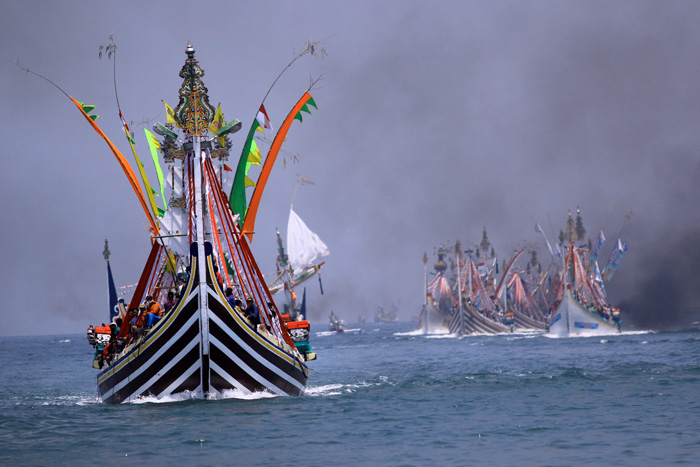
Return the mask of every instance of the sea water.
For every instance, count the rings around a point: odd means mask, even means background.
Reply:
[[[116,406],[99,403],[91,364],[93,351],[84,335],[17,337],[0,338],[0,465],[142,465],[307,465],[647,465],[698,464],[700,449],[700,330],[671,333],[633,333],[601,337],[557,339],[535,334],[462,337],[426,336],[414,331],[416,323],[362,324],[362,334],[317,336],[311,340],[319,359],[309,364],[313,368],[305,395],[298,397],[276,397],[269,394],[243,394],[232,391],[217,396],[215,400],[198,400],[187,394],[162,400],[149,399]]]

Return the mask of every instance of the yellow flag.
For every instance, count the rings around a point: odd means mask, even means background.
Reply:
[[[216,136],[218,132],[225,124],[224,116],[219,102],[216,111],[212,121],[209,128],[212,135]],[[217,138],[220,145],[224,147],[226,143],[225,136]]]
[[[179,126],[175,118],[174,112],[172,108],[163,100],[162,102],[164,103],[166,110],[167,118],[166,123],[170,124],[174,124],[178,126]]]
[[[168,256],[168,262],[167,262],[165,267],[166,271],[174,273],[176,272],[176,259],[173,253],[171,251]]]
[[[254,181],[250,178],[247,176],[245,176],[245,188],[251,187],[255,187],[256,185],[255,181]]]
[[[216,137],[218,130],[222,128],[223,124],[223,114],[221,109],[220,102],[219,104],[209,128],[210,132]]]
[[[260,151],[255,142],[255,139],[251,141],[249,156],[248,154],[247,162],[248,162],[254,165],[260,165],[262,159]]]

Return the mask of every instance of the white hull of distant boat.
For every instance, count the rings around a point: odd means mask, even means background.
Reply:
[[[438,309],[431,298],[429,298],[421,317],[422,327],[424,334],[438,334],[449,333],[449,325],[451,317],[444,314]]]
[[[562,301],[552,317],[550,323],[549,334],[556,337],[589,336],[610,335],[619,333],[620,331],[617,325],[608,321],[588,310],[573,297],[569,289],[563,295]]]

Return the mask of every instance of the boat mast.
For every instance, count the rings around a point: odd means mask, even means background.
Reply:
[[[461,244],[458,240],[455,246],[455,251],[457,259],[458,295],[458,310],[460,326],[460,334],[464,335],[464,325],[462,313],[462,282],[460,262],[461,260]]]
[[[504,317],[507,312],[507,287],[508,285],[507,280],[507,276],[506,278],[504,274],[505,285],[504,283],[503,293],[504,297],[503,298],[503,307]],[[505,275],[505,270],[504,273]]]
[[[471,257],[469,257],[469,264],[468,269],[469,277],[470,297],[470,299],[473,304],[474,298],[473,282],[472,275],[472,264]]]
[[[184,145],[193,164],[195,221],[197,250],[197,268],[199,276],[199,291],[198,296],[200,332],[201,337],[200,352],[202,358],[201,375],[201,385],[203,393],[207,394],[209,390],[209,332],[208,299],[206,277],[205,225],[203,199],[204,192],[202,166],[203,161],[202,142],[202,136],[208,129],[213,118],[214,110],[210,104],[206,88],[200,79],[205,73],[198,65],[197,61],[194,57],[195,51],[189,41],[186,50],[187,58],[179,76],[184,79],[180,92],[180,100],[174,112],[187,136],[191,138],[191,142]]]

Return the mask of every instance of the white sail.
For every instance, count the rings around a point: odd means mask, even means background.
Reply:
[[[327,247],[317,234],[311,231],[294,211],[290,209],[289,221],[287,231],[287,245],[290,265],[295,273],[301,272],[304,268],[308,267],[330,253]]]

